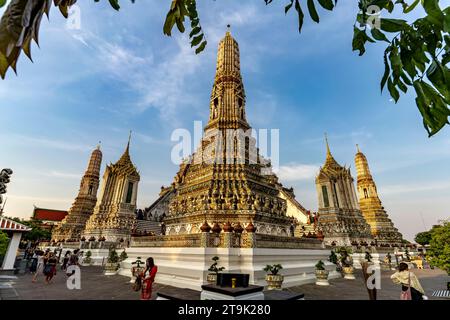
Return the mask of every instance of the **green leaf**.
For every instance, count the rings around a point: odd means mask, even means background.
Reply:
[[[191,38],[195,35],[199,33],[201,30],[201,28],[200,27],[197,27],[193,28],[189,35],[190,39]]]
[[[293,6],[294,0],[290,0],[292,1],[287,5],[285,7],[285,14],[287,14],[287,13],[291,8]]]
[[[120,8],[120,6],[118,0],[109,0],[109,2],[111,5],[115,10],[119,10]]]
[[[406,14],[410,12],[415,9],[415,7],[419,4],[421,0],[415,0],[412,4],[406,7],[406,8],[402,11]]]
[[[195,53],[198,54],[204,50],[207,44],[207,41],[203,41],[199,47],[195,50]]]
[[[163,33],[166,35],[171,36],[171,32],[175,23],[175,19],[174,10],[173,12],[172,10],[168,12],[163,28]]]
[[[295,8],[298,14],[299,32],[300,34],[301,32],[304,20],[304,14],[300,5],[299,0],[296,0],[295,4]]]
[[[325,9],[330,10],[330,11],[333,10],[334,6],[333,1],[331,0],[318,0],[319,4]]]
[[[307,6],[309,11],[310,17],[311,15],[312,20],[318,23],[319,23],[320,20],[317,12],[315,7],[314,0],[307,0]]]
[[[395,32],[399,32],[403,30],[404,28],[408,26],[407,22],[405,20],[397,19],[390,19],[382,18],[380,19],[381,25],[381,29],[384,31],[392,33]]]
[[[366,33],[365,32],[364,30],[361,30],[356,27],[354,27],[354,33],[352,43],[352,47],[353,51],[358,51],[359,49],[359,55],[362,56],[365,52]]]
[[[434,24],[441,26],[443,25],[444,16],[439,6],[439,1],[437,0],[423,0],[423,6],[425,10],[428,15],[428,19]]]
[[[384,59],[385,71],[381,81],[381,92],[383,92],[383,90],[389,77],[390,73],[390,68],[387,57],[388,52],[385,52],[384,55]]]
[[[384,33],[383,33],[379,30],[380,29],[374,28],[371,29],[371,33],[373,37],[373,38],[379,41],[384,41],[389,42],[389,41]]]
[[[191,42],[191,47],[197,46],[202,40],[204,36],[205,35],[201,34],[198,36],[194,37],[192,41]]]
[[[7,0],[0,0],[0,8],[4,6],[5,5]]]
[[[388,83],[388,89],[392,98],[394,99],[395,103],[397,103],[400,97],[399,93],[392,81],[390,77],[389,76]]]

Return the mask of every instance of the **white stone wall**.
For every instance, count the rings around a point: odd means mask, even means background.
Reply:
[[[281,264],[283,268],[280,273],[285,276],[283,287],[288,287],[315,282],[315,264],[321,259],[326,265],[326,269],[330,271],[330,279],[341,276],[334,271],[336,266],[328,262],[329,250],[323,249],[273,249],[255,248],[251,249],[235,248],[128,248],[127,253],[129,258],[122,263],[119,273],[123,275],[131,276],[131,262],[135,261],[138,256],[144,261],[149,257],[153,257],[158,268],[158,272],[154,282],[182,288],[188,288],[201,291],[201,285],[206,283],[207,270],[212,263],[212,256],[219,256],[219,265],[226,268],[223,272],[234,272],[250,274],[250,284],[266,285],[265,277],[266,273],[263,269],[267,264]]]

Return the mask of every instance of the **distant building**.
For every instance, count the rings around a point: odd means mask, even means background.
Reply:
[[[383,206],[379,197],[376,184],[371,174],[366,156],[360,151],[358,147],[355,159],[357,174],[357,186],[360,208],[363,215],[368,224],[370,225],[373,238],[376,240],[378,245],[386,244],[393,245],[402,245],[402,235],[394,225]]]
[[[319,217],[319,227],[322,231],[325,237],[324,242],[328,245],[349,246],[356,243],[361,244],[369,244],[373,240],[370,229],[370,225],[366,222],[360,209],[352,177],[349,169],[338,164],[332,155],[328,143],[326,139],[327,156],[324,166],[320,168],[320,172],[316,178],[316,185],[318,197],[319,209],[318,213]]]
[[[129,153],[131,134],[124,153],[118,161],[114,164],[107,165],[103,177],[99,196],[93,213],[88,220],[83,235],[86,239],[94,238],[98,240],[102,238],[106,241],[111,242],[117,242],[121,240],[129,240],[131,233],[136,221],[136,213],[135,215],[138,188],[138,184],[140,180],[140,176],[136,168],[132,162]]]
[[[68,213],[67,211],[51,209],[40,208],[35,206],[33,212],[32,220],[38,224],[42,229],[45,229],[51,232],[55,226],[59,224],[67,215]]]
[[[99,180],[102,157],[102,153],[99,146],[92,152],[87,169],[83,177],[82,177],[78,194],[69,211],[68,216],[52,231],[52,240],[59,241],[63,240],[68,241],[68,240],[77,241],[81,239],[81,234],[86,226],[86,222],[92,214],[97,201],[97,192],[99,185]]]

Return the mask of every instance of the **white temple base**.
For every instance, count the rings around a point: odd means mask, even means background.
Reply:
[[[309,283],[314,283],[316,279],[315,274],[315,264],[320,260],[324,261],[326,269],[330,271],[329,279],[339,278],[340,274],[335,271],[335,265],[327,261],[331,250],[323,249],[286,249],[244,248],[168,248],[132,247],[127,249],[128,259],[121,263],[119,274],[131,277],[131,264],[138,257],[145,261],[149,257],[153,257],[158,270],[155,280],[156,283],[201,291],[201,286],[207,283],[206,278],[209,268],[212,263],[212,257],[219,256],[218,267],[225,267],[224,272],[233,272],[250,274],[250,284],[266,286],[264,267],[269,264],[281,264],[283,268],[280,273],[284,275],[283,288],[286,288]]]

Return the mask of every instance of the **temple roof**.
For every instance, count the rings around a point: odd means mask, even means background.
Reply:
[[[325,135],[326,147],[327,152],[326,153],[326,159],[323,167],[320,168],[320,171],[318,177],[322,176],[320,175],[324,175],[327,177],[332,177],[343,173],[346,174],[348,173],[348,169],[340,165],[334,158],[330,150],[327,135]]]
[[[114,169],[122,171],[123,170],[127,171],[128,174],[134,174],[138,176],[139,176],[137,169],[133,163],[131,159],[129,151],[130,147],[131,135],[131,130],[128,142],[125,151],[117,162],[111,165],[110,164],[111,169]]]
[[[0,230],[3,231],[25,232],[31,231],[32,229],[26,226],[11,219],[1,216],[0,217]]]
[[[68,212],[66,211],[61,210],[49,209],[35,207],[33,213],[33,219],[37,220],[52,221],[61,221],[67,216]]]

